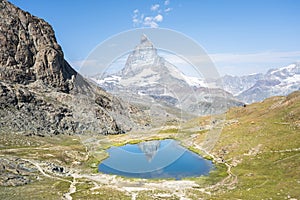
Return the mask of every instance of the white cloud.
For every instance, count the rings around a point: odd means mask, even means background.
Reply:
[[[161,14],[157,14],[155,17],[149,16],[145,17],[143,21],[143,25],[147,27],[156,28],[160,25],[157,24],[163,21],[163,16]]]
[[[135,18],[134,17],[132,21],[134,24],[138,24],[139,22],[139,20]]]
[[[170,0],[166,0],[161,4],[154,4],[150,6],[150,9],[152,12],[149,11],[145,13],[140,11],[139,9],[135,9],[133,12],[132,18],[132,22],[134,27],[148,27],[155,28],[159,27],[159,24],[164,20],[164,16],[168,14],[172,9],[167,6],[170,4]]]
[[[138,14],[139,12],[138,8],[137,10],[136,8],[133,12],[134,14]]]
[[[153,28],[157,28],[158,26],[158,25],[155,21],[153,17],[145,17],[144,20],[143,25],[149,27]]]
[[[163,20],[163,16],[160,14],[159,14],[152,19],[157,22],[162,22]]]
[[[159,4],[155,4],[151,6],[150,10],[153,11],[157,11],[159,9],[160,5]]]
[[[173,8],[167,8],[163,11],[166,13],[170,12],[172,9]]]
[[[144,20],[144,22],[148,22],[153,21],[153,18],[151,17],[145,17]]]
[[[133,11],[132,22],[134,27],[138,26],[142,21],[143,20],[139,18],[139,14],[140,14],[138,9],[136,9]]]

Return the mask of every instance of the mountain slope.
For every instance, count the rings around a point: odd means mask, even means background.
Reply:
[[[210,177],[206,177],[208,181],[218,180],[218,178],[223,176],[226,171],[226,176],[210,187],[207,187],[209,192],[205,194],[196,192],[190,195],[196,199],[243,199],[247,200],[260,199],[298,199],[300,196],[300,186],[299,182],[300,178],[300,142],[299,138],[300,128],[300,91],[296,91],[286,96],[277,96],[268,98],[261,102],[254,103],[243,107],[239,107],[231,108],[226,114],[226,119],[223,124],[222,132],[219,136],[213,132],[208,127],[206,131],[201,131],[194,135],[192,148],[197,152],[202,151],[205,147],[206,141],[210,138],[215,140],[211,149],[210,154],[214,161],[219,164],[216,171],[211,172]],[[206,116],[191,120],[185,124],[186,129],[194,128],[200,125],[204,127],[212,125]],[[226,169],[222,172],[221,167],[222,163]]]
[[[292,92],[300,89],[300,63],[295,63],[284,67],[270,70],[264,75],[263,79],[257,81],[252,87],[238,95],[238,98],[248,102],[260,101],[268,97],[278,95],[286,95]]]
[[[140,42],[129,55],[123,69],[116,73],[102,78],[101,75],[97,75],[91,78],[102,87],[116,95],[118,95],[124,98],[130,96],[136,99],[140,97],[146,100],[142,103],[153,102],[163,106],[168,106],[190,113],[197,115],[206,115],[225,111],[228,107],[242,105],[242,103],[235,100],[231,94],[220,89],[207,88],[205,80],[199,78],[186,76],[173,65],[167,61],[162,57],[158,55],[157,50],[149,39],[143,34]]]
[[[217,81],[217,85],[219,85],[223,86],[224,90],[225,90],[231,93],[235,96],[236,96],[252,87],[258,81],[262,79],[263,79],[264,75],[262,74],[251,74],[253,75],[239,76],[234,76],[226,75]]]
[[[120,133],[130,129],[134,124],[128,114],[130,109],[130,105],[123,104],[116,98],[82,78],[65,60],[61,48],[57,42],[52,27],[43,20],[21,10],[5,0],[1,0],[0,5],[0,78],[0,113],[1,119],[0,124],[1,130],[12,132],[22,132],[26,134],[36,134],[43,135],[47,134],[70,133],[68,134],[87,132],[91,131],[105,134],[110,133]]]
[[[232,108],[227,114],[227,120],[234,123],[229,123],[225,126],[216,146],[214,148],[213,153],[216,157],[225,160],[231,167],[231,171],[236,177],[235,186],[231,185],[231,189],[216,195],[213,199],[217,199],[221,198],[228,199],[234,199],[238,198],[245,199],[267,199],[271,198],[276,199],[297,198],[300,196],[299,190],[300,170],[300,142],[299,138],[300,128],[300,92],[298,91],[285,96],[271,97],[259,103],[255,103],[243,108]]]
[[[287,95],[292,92],[300,89],[300,63],[295,63],[287,66],[276,69],[271,69],[265,74],[257,74],[242,76],[231,76],[227,75],[216,81],[216,84],[223,86],[225,90],[231,93],[235,96],[240,100],[246,103],[251,103],[264,100],[269,97],[279,95]]]

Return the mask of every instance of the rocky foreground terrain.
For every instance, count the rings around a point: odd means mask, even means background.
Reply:
[[[117,99],[103,90],[88,82],[82,77],[69,65],[65,59],[61,48],[57,42],[52,28],[47,22],[21,10],[5,0],[0,0],[0,7],[0,117],[0,131],[9,132],[21,132],[27,135],[50,135],[62,133],[67,134],[71,134],[87,132],[96,132],[100,134],[114,134],[123,133],[147,121],[139,121],[136,116],[144,114],[136,108],[130,105],[122,103]]]

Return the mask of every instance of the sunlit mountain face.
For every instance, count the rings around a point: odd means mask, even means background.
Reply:
[[[143,101],[147,104],[153,102],[163,107],[168,106],[175,108],[194,115],[205,115],[215,113],[220,113],[226,111],[229,107],[242,105],[242,103],[234,99],[234,97],[229,93],[219,88],[209,88],[204,78],[187,76],[185,74],[169,61],[168,61],[158,54],[158,51],[148,37],[144,33],[141,37],[140,42],[128,56],[125,65],[117,72],[105,76],[99,75],[92,76],[92,79],[102,87],[108,91],[120,97],[127,99],[130,97],[130,101]]]

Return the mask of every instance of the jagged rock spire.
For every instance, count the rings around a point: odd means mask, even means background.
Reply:
[[[140,49],[138,50],[146,49],[150,49],[148,48],[155,49],[153,44],[145,34],[142,34],[140,41],[140,44],[137,45],[135,49]]]
[[[160,58],[157,53],[157,50],[152,43],[145,34],[141,34],[140,44],[137,45],[133,51],[128,57],[125,67],[122,71],[122,74],[123,78],[130,77],[139,72],[139,71],[144,69],[144,66],[153,66],[158,59]]]
[[[142,34],[141,39],[141,43],[149,41],[148,36],[147,38],[146,34]]]

